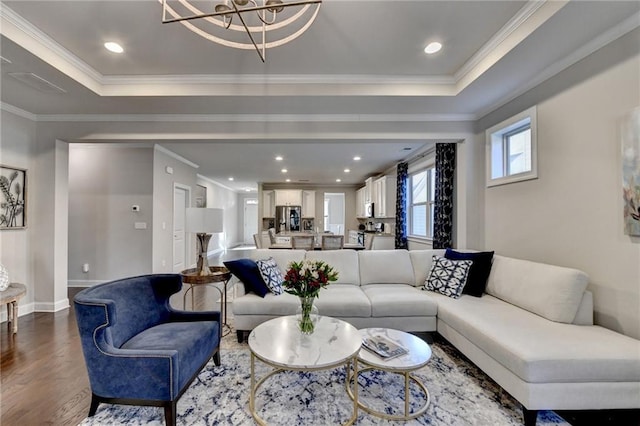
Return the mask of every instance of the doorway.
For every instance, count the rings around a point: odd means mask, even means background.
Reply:
[[[187,186],[178,184],[174,184],[173,215],[173,253],[172,272],[179,272],[187,268],[186,265],[189,258],[189,246],[186,231],[186,208],[190,206],[191,189]]]
[[[345,193],[324,193],[324,231],[329,231],[337,235],[344,235],[345,229]]]
[[[249,245],[254,245],[253,235],[258,233],[258,200],[254,198],[244,198],[244,236],[243,240],[244,244]]]

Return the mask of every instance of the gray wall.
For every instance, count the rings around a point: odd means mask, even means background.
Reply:
[[[124,146],[77,145],[71,144],[69,148],[69,240],[68,277],[70,285],[84,286],[88,284],[151,272],[153,173],[153,150],[149,148],[132,148]],[[148,229],[134,229],[134,222],[144,222]],[[82,266],[89,263],[89,272],[83,273]],[[132,205],[140,206],[140,212],[132,212]]]
[[[597,323],[640,339],[640,238],[624,235],[619,126],[625,116],[640,105],[640,32],[636,30],[532,91],[517,99],[482,122],[482,129],[537,103],[538,137],[538,179],[490,188],[481,187],[485,200],[484,218],[485,247],[504,255],[576,268],[587,272],[590,277],[589,289],[594,292],[595,318]],[[484,133],[477,133],[478,140],[484,142]],[[606,70],[601,70],[602,64],[610,64]]]

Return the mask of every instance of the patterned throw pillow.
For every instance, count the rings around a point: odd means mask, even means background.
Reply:
[[[263,260],[257,260],[256,263],[263,279],[265,283],[271,292],[275,295],[279,295],[283,293],[282,284],[284,280],[282,273],[279,268],[274,259],[270,257],[270,258]]]
[[[464,288],[470,268],[473,262],[469,260],[451,260],[440,256],[434,255],[432,265],[423,289],[436,292],[456,299],[460,297]]]

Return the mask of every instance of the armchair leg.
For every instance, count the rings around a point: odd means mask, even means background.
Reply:
[[[176,411],[177,401],[169,401],[171,402],[167,402],[164,406],[165,424],[167,426],[176,426]]]
[[[244,331],[240,330],[239,330],[236,331],[238,344],[239,343],[243,343],[244,339]]]
[[[90,417],[94,416],[96,412],[100,402],[98,397],[94,394],[92,393],[90,408],[89,412],[88,417]]]
[[[214,363],[216,366],[220,366],[221,364],[220,353],[219,349],[213,356]]]
[[[523,408],[523,409],[524,426],[536,426],[538,410],[529,410],[524,407]]]

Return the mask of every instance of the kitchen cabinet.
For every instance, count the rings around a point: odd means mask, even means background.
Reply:
[[[375,178],[371,177],[365,180],[364,195],[364,204],[374,202],[375,195],[374,192],[374,179]]]
[[[388,218],[395,217],[396,203],[396,184],[397,178],[389,176],[383,176],[376,179],[373,183],[374,204],[375,206],[374,214],[376,218]]]
[[[269,190],[265,191],[262,191],[262,212],[263,210],[262,216],[267,218],[271,218],[275,217],[275,195],[273,190]]]
[[[362,187],[356,191],[356,217],[359,218],[363,218],[366,216],[365,205],[365,192],[366,188]]]
[[[302,192],[302,217],[309,218],[315,218],[315,201],[316,191],[304,190]]]
[[[302,190],[275,190],[275,205],[278,206],[280,205],[285,206],[302,206]]]

